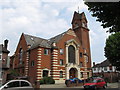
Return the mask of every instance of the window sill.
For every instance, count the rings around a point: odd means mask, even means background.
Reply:
[[[43,54],[46,55],[50,55],[48,54]]]
[[[60,65],[60,67],[65,67],[65,65]]]

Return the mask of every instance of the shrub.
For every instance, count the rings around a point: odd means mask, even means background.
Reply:
[[[49,77],[49,84],[55,84],[55,80],[53,78]]]
[[[44,84],[44,80],[42,80],[44,79],[40,80],[40,84]]]
[[[55,80],[51,77],[43,77],[41,81],[40,79],[40,84],[55,84]]]
[[[20,75],[19,72],[15,71],[17,70],[11,69],[10,72],[11,75],[15,76],[19,76]]]

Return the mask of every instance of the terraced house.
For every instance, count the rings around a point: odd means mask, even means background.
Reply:
[[[20,71],[21,76],[27,76],[30,81],[30,82],[34,83],[36,81],[40,81],[41,79],[42,78],[46,76],[52,76],[56,83],[62,83],[66,80],[64,79],[68,79],[71,77],[76,77],[81,79],[85,79],[91,76],[91,60],[90,47],[89,34],[89,30],[87,24],[87,20],[84,13],[85,12],[81,13],[74,12],[73,18],[72,21],[72,28],[69,29],[61,34],[58,35],[49,39],[45,39],[38,37],[29,35],[22,33],[22,34],[15,52],[14,57],[13,65],[15,70],[16,69],[19,73]]]

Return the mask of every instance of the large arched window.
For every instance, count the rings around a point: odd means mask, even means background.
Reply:
[[[75,47],[71,45],[68,47],[68,62],[71,63],[76,63],[75,60]]]

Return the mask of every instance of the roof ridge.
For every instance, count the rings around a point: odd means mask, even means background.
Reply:
[[[64,35],[68,30],[55,36],[48,39],[41,38],[36,36],[28,35],[30,34],[24,34],[23,32],[23,36],[24,35],[27,42],[27,44],[32,46],[31,49],[36,47],[39,46],[43,46],[41,47],[45,46],[43,47],[48,47],[48,48],[52,46],[50,45],[54,42],[58,42]]]
[[[55,36],[50,38],[51,39],[52,39],[58,36],[66,33],[67,31],[64,32],[59,34]],[[48,40],[49,40],[49,39],[48,38]]]
[[[94,66],[92,67],[101,67],[108,66],[110,63],[108,59],[105,60],[100,63],[98,63]]]
[[[23,34],[31,37],[39,38],[40,39],[47,40],[48,42],[48,39],[45,39],[40,37],[27,34]]]

